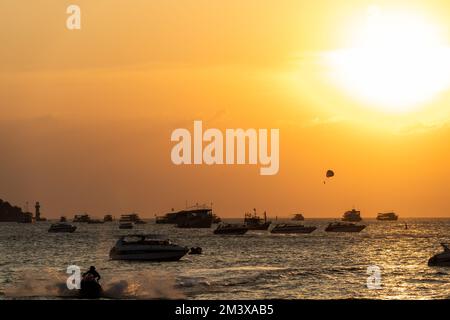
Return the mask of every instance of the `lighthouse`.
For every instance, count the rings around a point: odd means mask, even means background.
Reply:
[[[36,202],[35,207],[35,221],[41,221],[40,214],[40,203],[38,202]]]

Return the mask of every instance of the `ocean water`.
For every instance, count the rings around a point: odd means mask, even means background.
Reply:
[[[363,220],[368,227],[360,233],[328,233],[323,230],[331,219],[308,219],[304,225],[316,225],[319,229],[308,235],[273,235],[266,231],[250,231],[244,236],[219,236],[212,233],[213,229],[179,229],[171,225],[157,225],[152,221],[133,230],[119,230],[117,221],[99,225],[79,224],[76,232],[72,234],[51,234],[47,232],[50,222],[31,224],[0,223],[0,299],[32,297],[46,299],[71,298],[73,293],[62,289],[68,276],[65,272],[69,265],[79,265],[83,270],[94,264],[102,276],[102,285],[111,298],[159,299],[164,298],[211,299],[267,299],[271,298],[290,299],[450,299],[450,268],[428,267],[427,262],[432,255],[442,251],[439,242],[450,242],[450,219],[407,219],[409,229],[405,230],[405,220],[386,222]],[[177,262],[137,262],[111,261],[108,255],[118,236],[138,232],[167,234],[173,242],[190,247],[199,246],[203,248],[203,255],[187,255]],[[379,266],[381,273],[381,289],[367,289],[368,266]]]

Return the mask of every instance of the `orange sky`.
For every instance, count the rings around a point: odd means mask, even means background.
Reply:
[[[374,217],[378,211],[394,210],[402,216],[450,216],[448,181],[449,176],[450,98],[447,88],[406,112],[387,112],[335,85],[327,75],[330,71],[322,59],[323,55],[352,45],[352,30],[358,30],[370,7],[376,6],[386,11],[413,12],[426,18],[438,27],[440,40],[446,47],[450,39],[449,4],[445,1],[292,0],[242,1],[181,0],[151,1],[100,0],[92,1],[43,1],[3,0],[0,4],[0,112],[0,143],[2,150],[0,164],[0,197],[20,206],[39,200],[45,216],[56,217],[86,211],[94,216],[136,211],[146,218],[188,204],[213,202],[216,212],[222,216],[239,216],[255,207],[281,217],[302,211],[306,217],[337,217],[355,205],[365,217]],[[280,128],[280,172],[274,176],[259,176],[259,166],[174,166],[170,160],[171,132],[177,128],[192,128],[193,120],[202,120],[205,128]],[[82,30],[68,31],[65,26],[66,6],[78,3],[82,12]],[[324,174],[330,167],[337,175],[324,186]]]

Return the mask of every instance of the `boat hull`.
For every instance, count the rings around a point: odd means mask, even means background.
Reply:
[[[233,229],[224,229],[214,230],[214,234],[221,235],[242,235],[246,233],[247,233],[248,229],[246,228],[237,228]]]
[[[316,227],[304,227],[302,228],[291,228],[293,229],[285,228],[287,229],[279,228],[275,228],[270,231],[273,234],[307,234],[311,233],[317,229]]]
[[[443,252],[445,253],[441,253],[437,254],[429,259],[428,264],[430,266],[437,266],[450,267],[450,253],[448,252]]]
[[[246,226],[248,229],[249,230],[268,230],[269,226],[270,226],[271,222],[265,222],[267,223],[257,224],[246,224]]]
[[[50,233],[73,233],[78,228],[75,226],[71,226],[73,227],[61,228],[51,228],[47,231]]]
[[[349,227],[345,226],[347,227],[328,227],[324,230],[327,232],[351,232],[355,233],[360,232],[367,227],[365,226],[355,226]]]
[[[159,250],[150,250],[132,251],[128,251],[118,250],[112,249],[110,253],[110,258],[113,260],[141,261],[176,261],[180,260],[183,256],[187,254],[189,250],[187,248],[180,250],[169,250],[165,251]]]

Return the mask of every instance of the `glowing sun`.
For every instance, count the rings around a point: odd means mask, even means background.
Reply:
[[[450,83],[450,50],[443,44],[438,28],[420,16],[409,13],[393,12],[384,12],[378,7],[370,7],[364,25],[354,29],[351,48],[330,52],[325,55],[326,62],[330,67],[332,79],[351,96],[383,111],[396,113],[412,111],[422,104],[432,100],[435,96],[449,87]]]

